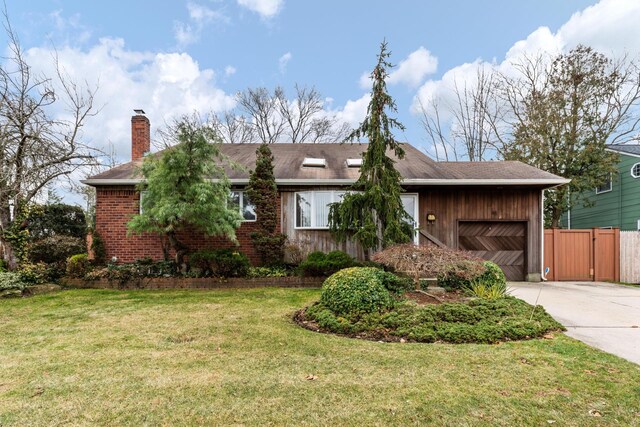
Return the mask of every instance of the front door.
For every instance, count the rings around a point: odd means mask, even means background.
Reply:
[[[409,194],[406,193],[401,195],[401,200],[404,208],[411,218],[411,224],[414,230],[413,236],[413,240],[415,244],[419,244],[419,224],[418,195],[409,193]]]

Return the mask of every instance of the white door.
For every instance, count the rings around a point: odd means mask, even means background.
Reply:
[[[419,219],[418,198],[418,194],[405,194],[407,193],[401,195],[401,199],[403,206],[405,210],[411,218],[412,221],[411,224],[414,230],[414,237],[413,239],[415,244],[419,244]]]

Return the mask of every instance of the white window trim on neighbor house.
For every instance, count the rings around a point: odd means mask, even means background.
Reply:
[[[340,201],[340,198],[347,192],[343,190],[318,190],[314,191],[301,191],[295,193],[294,225],[294,229],[299,230],[329,230],[328,219],[328,204]],[[400,197],[404,199],[411,198],[414,200],[414,212],[408,212],[414,220],[412,224],[415,230],[419,229],[419,222],[415,219],[419,218],[419,206],[418,208],[419,199],[417,193],[403,193]],[[302,217],[299,215],[300,203],[299,197],[306,197],[305,201],[308,206],[308,225],[300,225]],[[326,197],[325,198],[329,200],[320,214],[326,214],[319,220],[318,204],[317,200],[319,193]],[[419,235],[416,231],[414,234],[414,242],[419,243]]]
[[[613,188],[612,183],[612,177],[610,173],[608,181],[604,184],[600,186],[595,188],[595,193],[597,194],[601,194],[606,193],[612,191]],[[606,189],[600,190],[607,184],[608,184],[608,188]]]
[[[630,173],[633,178],[640,178],[640,161],[639,163],[635,163],[631,168]]]

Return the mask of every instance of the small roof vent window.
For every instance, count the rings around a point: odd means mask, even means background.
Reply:
[[[361,167],[362,165],[362,158],[348,158],[346,161],[347,166],[355,168],[356,167]]]
[[[326,167],[326,159],[322,158],[317,158],[305,157],[303,161],[302,166],[307,167],[311,167],[322,168]]]

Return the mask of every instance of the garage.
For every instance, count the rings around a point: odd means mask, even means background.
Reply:
[[[497,221],[460,221],[458,225],[458,249],[466,250],[483,259],[492,261],[502,268],[506,276],[507,280],[518,281],[525,279],[526,239],[526,222],[518,221],[501,222]]]

